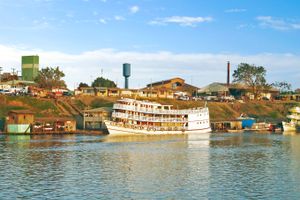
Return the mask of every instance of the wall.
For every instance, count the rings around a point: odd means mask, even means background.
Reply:
[[[7,132],[10,133],[30,133],[30,124],[8,124],[7,127]]]
[[[22,114],[14,113],[10,113],[9,116],[9,120],[8,118],[7,124],[29,124],[34,122],[34,115],[32,114]]]

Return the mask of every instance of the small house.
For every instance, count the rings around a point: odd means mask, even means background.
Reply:
[[[159,91],[158,90],[157,96],[160,97],[165,98],[169,98],[172,96],[169,94],[165,93],[165,91],[171,91],[169,90],[185,92],[189,95],[187,96],[191,96],[196,93],[199,88],[186,83],[184,79],[177,77],[174,78],[151,83],[147,85],[147,88],[154,89],[163,89]]]
[[[7,134],[8,133],[30,133],[31,131],[31,125],[33,124],[34,120],[34,114],[32,111],[26,110],[13,110],[9,112],[7,117],[6,119],[6,123],[5,125]]]
[[[93,87],[82,87],[80,88],[81,92],[81,95],[86,96],[95,96],[95,88]]]
[[[103,107],[99,108],[91,109],[88,110],[84,110],[83,123],[83,127],[84,129],[93,130],[102,130],[106,129],[106,127],[104,123],[104,120],[109,120],[111,115],[112,109],[113,108],[107,107]]]

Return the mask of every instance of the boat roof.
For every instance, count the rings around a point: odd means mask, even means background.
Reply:
[[[174,106],[172,105],[165,105],[155,102],[151,102],[146,100],[140,101],[142,100],[137,100],[128,98],[124,98],[117,101],[120,102],[124,102],[133,103],[137,103],[146,105],[150,105],[154,106],[152,105],[159,106]]]

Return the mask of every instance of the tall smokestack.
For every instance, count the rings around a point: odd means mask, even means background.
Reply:
[[[230,61],[228,61],[227,64],[227,86],[229,86],[230,82]]]

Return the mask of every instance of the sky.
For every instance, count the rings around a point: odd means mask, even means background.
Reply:
[[[293,89],[300,88],[300,1],[296,0],[30,0],[0,0],[0,65],[5,72],[11,72],[13,68],[21,72],[21,55],[40,55],[40,68],[58,66],[66,75],[64,79],[70,89],[76,88],[81,81],[89,84],[96,78],[102,76],[116,82],[119,87],[124,87],[124,79],[122,75],[122,63],[130,63],[132,72],[129,81],[129,87],[134,88],[145,87],[147,83],[178,77],[184,78],[187,83],[202,87],[213,82],[226,82],[226,75],[227,61],[231,61],[231,73],[236,69],[239,63],[247,63],[265,67],[267,71],[267,81],[271,83],[278,81],[286,81],[292,84]]]

